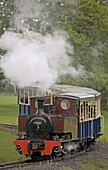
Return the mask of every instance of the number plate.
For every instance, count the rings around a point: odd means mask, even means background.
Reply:
[[[36,144],[32,144],[32,148],[33,150],[36,149],[34,150],[38,149],[38,145]]]

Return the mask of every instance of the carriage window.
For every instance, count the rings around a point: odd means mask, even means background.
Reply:
[[[89,102],[89,118],[91,118],[91,106]]]
[[[82,121],[85,120],[89,119],[91,115],[90,116],[91,112],[90,114],[91,111],[90,110],[91,106],[90,108],[90,102],[88,101],[84,102],[81,102],[80,105],[80,117]]]
[[[100,115],[100,97],[97,101],[97,115]]]
[[[95,118],[97,115],[97,101],[91,101],[91,118]]]
[[[86,103],[86,107],[85,116],[86,114],[85,118],[88,119],[89,117],[89,106],[87,101]]]
[[[69,101],[65,100],[64,99],[61,103],[61,108],[65,110],[67,110],[70,106],[70,105]]]
[[[81,120],[86,120],[97,117],[99,114],[100,116],[100,98],[97,100],[95,100],[83,102],[80,103],[80,116]]]
[[[91,118],[94,118],[94,101],[91,101]]]
[[[80,118],[82,122],[84,119],[84,103],[82,101],[80,104]]]
[[[95,101],[94,104],[94,117],[97,117],[97,101]]]

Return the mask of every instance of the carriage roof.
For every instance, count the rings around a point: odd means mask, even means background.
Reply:
[[[55,85],[54,84],[53,89],[56,89],[58,91],[58,95],[56,96],[69,97],[74,98],[74,99],[93,98],[97,97],[101,95],[101,93],[93,89],[84,87],[80,87],[67,85]]]
[[[55,93],[56,93],[58,97],[66,97],[76,99],[95,98],[101,95],[101,93],[93,89],[85,87],[81,87],[68,85],[55,85],[51,86],[48,90],[48,92],[49,94],[54,92]],[[38,90],[41,95],[42,93],[44,97],[45,92],[41,89],[38,87],[26,87],[22,90],[26,89],[24,90],[26,91],[27,89],[35,91],[35,95]],[[21,92],[23,93],[25,91]],[[29,92],[30,94],[30,91]],[[42,91],[44,92],[41,92]]]

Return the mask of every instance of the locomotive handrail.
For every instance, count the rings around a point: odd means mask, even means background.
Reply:
[[[98,118],[101,117],[101,114],[100,114],[96,116],[91,118],[80,120],[80,122],[85,122],[93,120]],[[80,117],[80,116],[79,115],[79,117]]]
[[[30,101],[28,104],[26,103],[19,102],[19,105],[30,105]]]

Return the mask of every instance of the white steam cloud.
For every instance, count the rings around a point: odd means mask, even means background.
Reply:
[[[0,40],[0,46],[2,49],[6,49],[7,51],[6,55],[1,60],[1,67],[3,70],[7,78],[11,80],[12,83],[15,83],[20,86],[27,86],[39,84],[41,86],[47,88],[51,85],[55,83],[59,76],[59,75],[64,74],[70,74],[75,75],[80,74],[74,68],[70,67],[69,68],[70,59],[68,55],[67,56],[67,51],[68,49],[70,53],[70,47],[71,49],[71,53],[73,52],[73,48],[67,43],[65,34],[60,34],[56,32],[53,36],[49,35],[43,36],[41,34],[32,32],[24,35],[22,34],[10,32],[5,32],[2,36]]]
[[[16,14],[11,18],[11,25],[12,23],[11,31],[7,31],[1,36],[0,41],[0,48],[5,49],[6,53],[1,60],[0,67],[4,72],[6,77],[10,80],[12,84],[16,84],[21,87],[25,86],[29,86],[38,85],[46,89],[50,86],[54,84],[58,80],[60,75],[70,74],[73,76],[77,76],[84,71],[82,66],[77,70],[69,65],[72,63],[72,55],[74,52],[72,47],[67,40],[68,38],[67,34],[63,31],[53,32],[53,35],[49,34],[43,35],[35,31],[37,27],[34,27],[35,30],[30,31],[29,28],[33,26],[34,21],[38,26],[39,22],[47,24],[47,19],[45,16],[49,15],[50,15],[50,11],[46,11],[47,3],[41,3],[40,0],[24,0],[18,1],[15,1],[16,10]],[[16,30],[17,32],[22,31],[22,34],[13,32],[12,30]],[[46,12],[43,12],[44,6]],[[43,24],[40,24],[42,29]],[[46,28],[45,24],[44,25]]]

